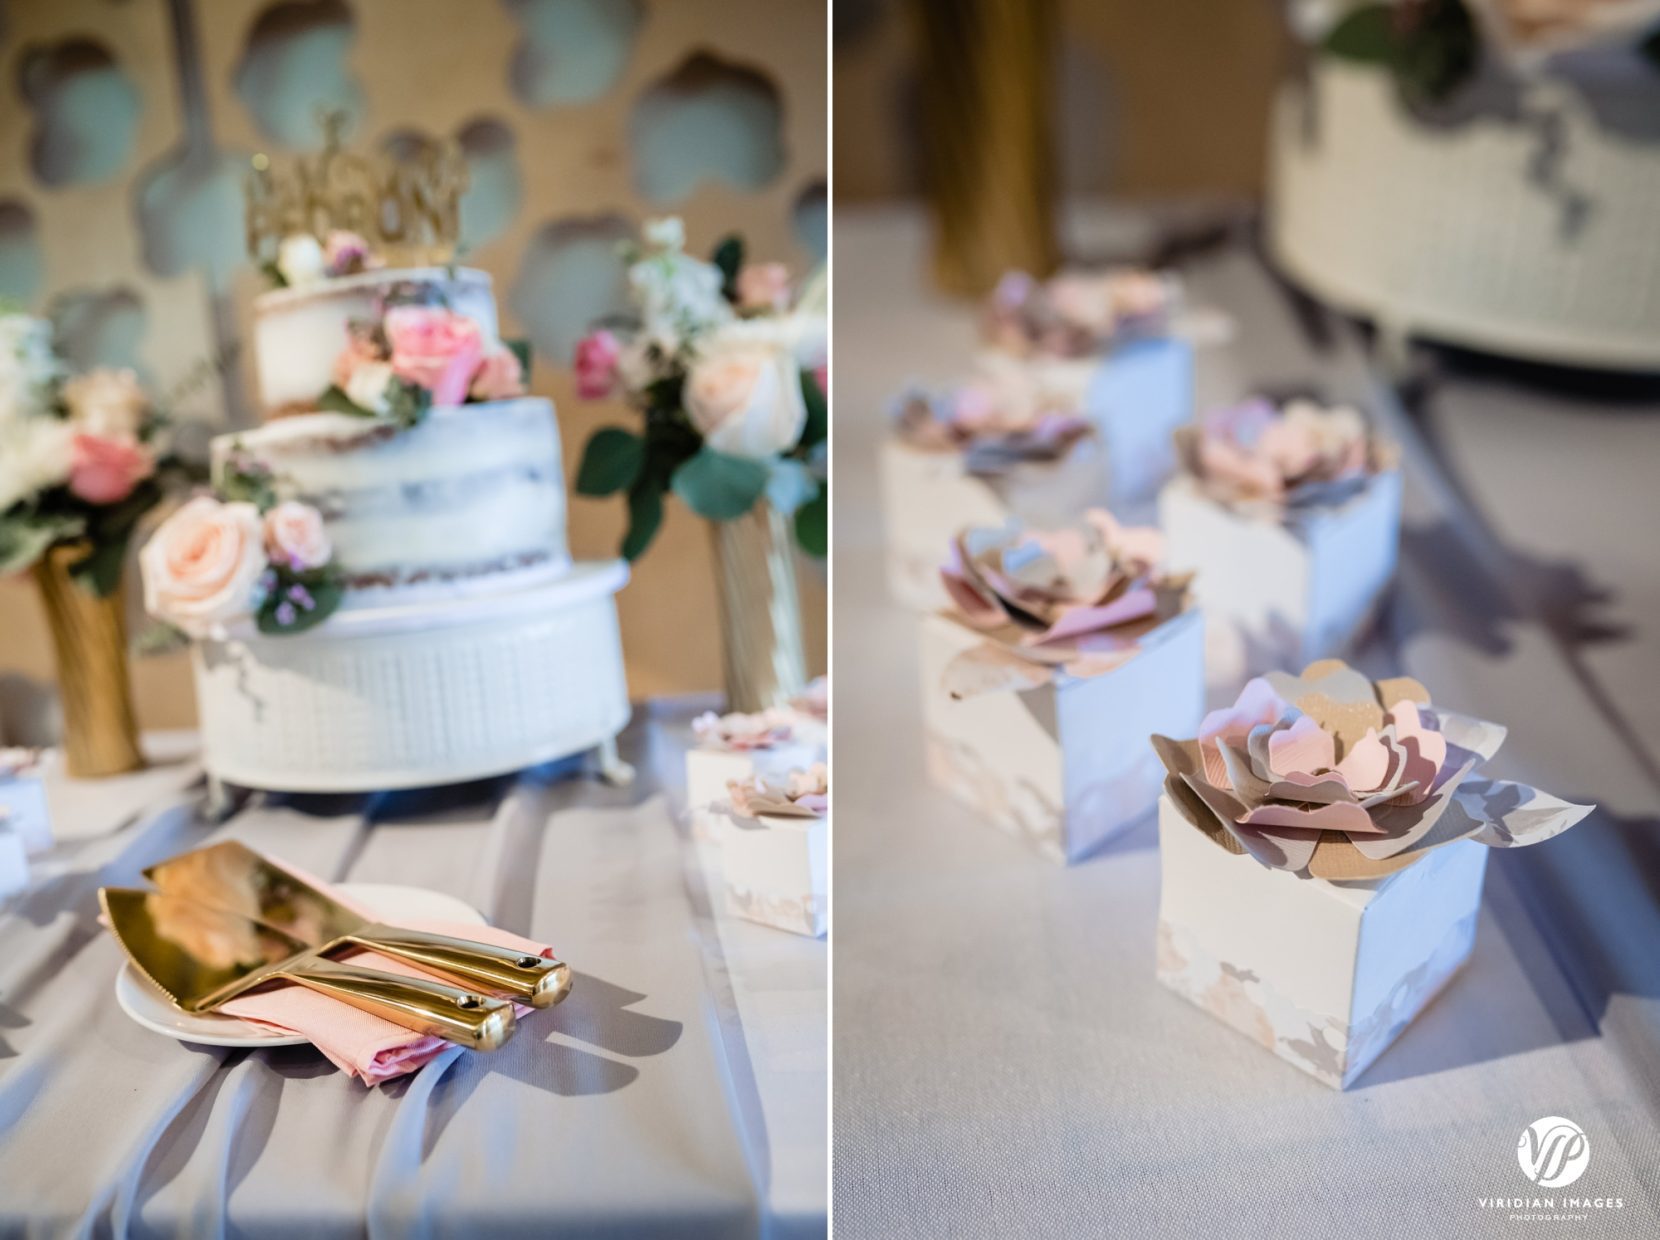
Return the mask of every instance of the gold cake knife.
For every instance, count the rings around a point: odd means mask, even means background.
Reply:
[[[273,928],[231,913],[166,893],[107,887],[98,892],[106,920],[131,961],[185,1013],[211,1013],[224,1003],[267,983],[289,980],[420,1033],[435,1035],[478,1051],[494,1050],[509,1040],[516,1029],[513,1003],[465,991],[433,979],[412,978],[323,959],[307,945]]]
[[[398,957],[470,986],[542,1009],[562,1001],[572,988],[572,971],[564,962],[488,944],[371,921],[242,843],[227,841],[188,852],[150,867],[143,872],[162,890],[264,922],[323,954],[345,945],[360,946]]]

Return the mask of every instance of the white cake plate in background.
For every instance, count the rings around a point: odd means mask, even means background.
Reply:
[[[189,1043],[233,1047],[269,1047],[307,1044],[309,1040],[297,1034],[281,1033],[232,1016],[185,1013],[174,1006],[163,991],[128,962],[117,974],[114,988],[118,1004],[129,1017],[146,1029]],[[456,897],[426,889],[386,884],[342,883],[335,889],[392,925],[418,921],[442,921],[468,925],[487,925],[484,915]]]
[[[343,609],[312,631],[272,637],[243,624],[221,640],[201,640],[192,647],[206,770],[220,784],[285,792],[365,792],[463,782],[592,751],[606,777],[625,782],[629,769],[616,758],[615,739],[631,715],[614,596],[629,578],[626,563],[580,562],[555,581],[490,595]]]

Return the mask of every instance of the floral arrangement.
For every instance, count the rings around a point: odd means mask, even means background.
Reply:
[[[1134,655],[1142,638],[1186,608],[1189,579],[1161,575],[1157,570],[1164,553],[1163,535],[1156,529],[1123,527],[1105,510],[1093,509],[1074,527],[1042,531],[1025,529],[1014,521],[1000,528],[970,528],[955,539],[940,572],[957,620],[982,633],[987,641],[958,655],[945,669],[945,688],[956,699],[1003,689],[1027,689],[1051,682],[1059,671],[1075,676],[1102,675]]]
[[[1393,466],[1393,452],[1371,434],[1362,415],[1347,406],[1324,407],[1310,400],[1293,400],[1280,407],[1260,398],[1206,414],[1197,424],[1181,428],[1176,433],[1177,451],[1184,468],[1214,500],[1240,509],[1255,506],[1277,509],[1336,503],[1358,490],[1369,476]]]
[[[1065,271],[1043,282],[1017,270],[1004,275],[987,301],[981,318],[984,337],[991,346],[1020,356],[1041,355],[1072,358],[1094,354],[1125,340],[1168,333],[1182,300],[1181,284],[1173,274],[1128,268],[1115,268],[1097,272]]]
[[[372,251],[368,241],[358,233],[341,229],[331,229],[321,240],[309,233],[290,233],[278,242],[275,257],[262,265],[261,269],[275,288],[300,288],[316,284],[328,279],[354,275],[382,268],[383,260]]]
[[[223,472],[219,495],[200,494],[169,515],[140,552],[146,611],[157,621],[192,638],[222,638],[230,625],[251,619],[262,633],[277,635],[302,632],[323,622],[338,608],[344,595],[341,577],[322,516],[314,506],[294,500],[279,500],[266,467],[234,457]]]
[[[756,818],[763,816],[824,818],[828,813],[828,769],[825,763],[815,763],[810,768],[789,772],[783,787],[775,787],[759,777],[728,781],[728,795],[733,812],[741,817]]]
[[[1629,47],[1656,69],[1660,69],[1660,0],[1296,0],[1290,13],[1296,30],[1328,54],[1355,62],[1381,66],[1393,75],[1404,102],[1419,107],[1444,102],[1475,77],[1484,63],[1495,63],[1520,73],[1536,73],[1554,56],[1599,47]],[[1497,58],[1483,58],[1483,47],[1492,48]]]
[[[586,400],[622,396],[643,416],[642,430],[606,426],[589,439],[576,477],[577,493],[597,497],[626,493],[629,519],[621,553],[631,561],[646,551],[662,522],[664,495],[671,492],[696,513],[715,522],[736,519],[764,501],[792,518],[798,543],[822,558],[827,548],[825,287],[822,275],[798,292],[780,263],[745,264],[743,242],[728,237],[706,262],[684,252],[684,229],[677,218],[648,223],[642,244],[625,246],[632,314],[598,324],[577,346],[574,361],[579,394]]]
[[[50,323],[40,318],[10,311],[0,314],[0,576],[31,569],[53,545],[83,545],[87,551],[69,570],[82,585],[104,598],[119,585],[126,547],[138,522],[163,496],[165,475],[184,469],[164,448],[166,417],[154,406],[132,370],[99,368],[73,376],[53,348]]]
[[[1565,803],[1527,786],[1477,777],[1473,772],[1499,749],[1506,730],[1491,723],[1431,708],[1428,691],[1409,677],[1373,682],[1337,659],[1310,664],[1299,677],[1280,672],[1248,682],[1233,706],[1208,714],[1193,741],[1154,736],[1153,744],[1167,771],[1166,792],[1185,819],[1225,850],[1304,877],[1350,880],[1378,878],[1402,869],[1439,847],[1467,838],[1494,847],[1524,846],[1545,840],[1574,825],[1594,808]]]
[[[442,290],[433,284],[396,284],[381,292],[378,316],[349,322],[347,343],[333,366],[333,384],[318,398],[318,409],[369,417],[389,418],[406,427],[418,424],[430,408],[515,398],[525,394],[529,360],[528,344],[486,339],[477,322],[442,305]]]
[[[721,716],[709,710],[695,718],[692,724],[694,735],[701,745],[707,748],[743,752],[769,749],[790,742],[794,732],[794,721],[790,710],[772,709],[755,713],[732,712]]]

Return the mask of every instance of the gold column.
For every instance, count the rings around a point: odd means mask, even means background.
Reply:
[[[80,778],[94,778],[138,770],[146,764],[139,746],[129,675],[123,587],[101,599],[72,580],[69,569],[88,552],[83,545],[61,545],[50,548],[33,571],[45,606],[54,647],[57,678],[64,719],[64,744],[69,775]]]
[[[1055,161],[1053,153],[1052,112],[1055,11],[1053,0],[912,0],[918,31],[924,180],[935,228],[933,266],[936,282],[948,292],[977,295],[987,291],[1011,267],[1041,276],[1051,273],[1060,261],[1055,229]]]
[[[729,710],[752,712],[783,705],[805,690],[807,679],[799,596],[795,574],[794,547],[788,523],[771,505],[761,501],[747,514],[732,520],[710,522],[716,563],[725,680]]]

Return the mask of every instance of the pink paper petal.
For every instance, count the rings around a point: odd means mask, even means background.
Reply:
[[[1154,614],[1157,609],[1157,596],[1151,588],[1141,587],[1130,590],[1112,602],[1101,606],[1072,608],[1066,612],[1048,629],[1033,640],[1039,644],[1071,638],[1113,627]]]
[[[1353,802],[1335,802],[1308,809],[1278,804],[1265,804],[1249,811],[1236,821],[1254,827],[1305,830],[1335,830],[1350,834],[1382,835],[1382,829],[1374,823],[1368,813]]]
[[[1208,713],[1201,722],[1198,735],[1200,740],[1223,736],[1231,740],[1243,739],[1257,724],[1275,722],[1288,706],[1265,678],[1258,677],[1247,682],[1234,705]]]
[[[1335,767],[1351,789],[1363,792],[1382,788],[1390,766],[1390,752],[1374,729],[1368,729],[1366,735],[1357,742]]]
[[[1218,788],[1231,790],[1232,784],[1226,765],[1218,746],[1213,740],[1199,744],[1205,781]]]
[[[1335,764],[1335,739],[1310,716],[1301,714],[1288,728],[1277,731],[1268,740],[1269,767],[1274,774],[1283,776],[1298,773],[1310,774],[1332,768]]]

